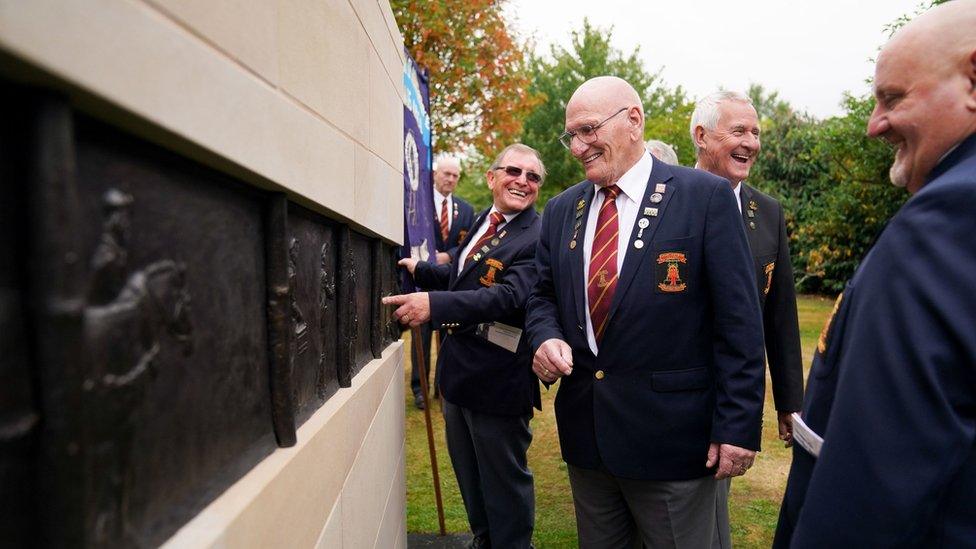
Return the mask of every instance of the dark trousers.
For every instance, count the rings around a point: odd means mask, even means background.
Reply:
[[[534,523],[534,497],[533,476],[527,465],[527,450],[531,442],[532,434],[529,424],[531,413],[524,416],[505,416],[476,412],[441,399],[445,423],[447,445],[473,535],[490,539],[491,547],[521,549],[530,547]]]
[[[436,391],[430,383],[430,373],[434,368],[430,361],[430,353],[432,334],[432,329],[429,322],[419,326],[425,368],[428,375],[428,388],[432,393]],[[415,398],[422,394],[422,387],[419,375],[418,359],[415,345],[411,344],[411,388]]]
[[[710,547],[715,527],[715,479],[709,476],[698,479],[678,481],[659,481],[628,479],[617,477],[603,470],[589,470],[569,465],[568,470],[576,514],[580,549],[639,548],[679,548],[702,549]]]

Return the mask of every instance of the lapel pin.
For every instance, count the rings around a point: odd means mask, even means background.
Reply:
[[[500,243],[500,239],[498,238],[493,238],[490,242],[490,243],[492,246],[496,246]]]
[[[648,219],[647,218],[643,218],[638,221],[638,224],[639,228],[643,229],[648,227],[650,223]]]
[[[658,193],[665,193],[666,191],[666,184],[662,183],[659,183],[655,185],[655,192]]]
[[[481,254],[479,253],[475,253],[477,254],[472,255],[472,260],[476,262],[480,261],[481,257]]]
[[[570,241],[569,248],[572,250],[576,248],[577,243],[574,236],[574,239]]]
[[[482,248],[480,250],[481,253],[486,253],[491,250],[490,249],[489,246],[482,246]]]
[[[650,201],[653,203],[659,203],[663,200],[663,196],[661,193],[655,192],[650,197]]]
[[[747,210],[747,215],[749,218],[753,218],[755,217],[755,213],[754,210]]]
[[[656,208],[649,207],[645,207],[643,212],[645,216],[656,217],[658,214],[658,209]]]
[[[637,249],[642,249],[644,245],[644,242],[641,240],[635,240],[634,243],[634,247]]]
[[[758,203],[751,199],[748,206],[750,210],[757,210],[758,208]]]
[[[498,236],[499,239],[504,239],[507,234],[507,230],[503,230]]]
[[[749,224],[750,229],[755,230],[756,228],[756,224],[754,221],[750,221]]]
[[[585,200],[581,198],[578,202],[576,206],[577,211],[580,211],[584,209],[585,205]]]

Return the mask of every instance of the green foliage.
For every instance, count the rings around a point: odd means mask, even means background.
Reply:
[[[648,73],[639,58],[639,48],[627,55],[611,47],[612,29],[605,30],[593,26],[584,18],[582,29],[573,32],[570,49],[552,46],[548,57],[532,56],[529,61],[532,82],[529,88],[530,94],[543,96],[543,102],[533,109],[523,123],[523,142],[539,151],[544,159],[548,173],[547,181],[540,191],[540,208],[551,197],[585,178],[582,167],[558,141],[558,136],[564,131],[566,103],[577,87],[589,78],[605,75],[618,76],[628,81],[644,100],[646,117],[660,116],[659,127],[670,129],[669,124],[676,120],[670,113],[686,104],[682,89],[670,90],[659,83],[659,73]]]
[[[865,124],[874,105],[873,98],[847,96],[844,101],[845,115],[820,121],[795,113],[785,104],[778,103],[773,94],[757,101],[763,126],[762,151],[750,177],[750,183],[781,200],[785,210],[798,289],[803,292],[835,293],[841,290],[885,223],[907,199],[907,193],[889,184],[888,169],[892,161],[892,151],[884,142],[868,138],[865,133]]]

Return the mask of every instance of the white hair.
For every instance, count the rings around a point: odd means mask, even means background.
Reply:
[[[719,108],[722,103],[727,102],[741,102],[753,106],[751,99],[747,95],[734,91],[721,90],[706,96],[697,102],[691,118],[689,130],[692,142],[695,148],[696,157],[698,156],[699,148],[696,141],[695,128],[700,126],[707,130],[714,130],[718,124],[719,116]]]
[[[440,163],[447,161],[451,161],[457,164],[460,171],[461,165],[460,159],[452,155],[443,153],[436,156],[433,163],[432,167],[432,171],[436,171]]]
[[[679,161],[676,153],[673,147],[669,144],[659,140],[651,139],[645,143],[647,149],[656,159],[660,160],[669,165],[679,165]]]

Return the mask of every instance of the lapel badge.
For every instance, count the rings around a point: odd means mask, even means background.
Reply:
[[[501,239],[505,238],[505,237],[507,234],[507,230],[503,230],[498,234],[498,238]]]
[[[581,198],[578,202],[576,206],[576,211],[581,211],[585,208],[585,204],[586,204],[585,200]]]
[[[463,229],[459,231],[458,236],[458,242],[463,242],[468,233],[468,231]]]
[[[490,252],[490,247],[486,245],[484,246],[482,246],[480,250],[481,253],[487,253],[489,250]]]
[[[638,239],[639,240],[635,240],[633,245],[636,249],[640,249],[643,248],[644,244],[644,242],[643,241]]]
[[[750,200],[748,206],[749,210],[756,210],[758,209],[758,205],[756,201],[752,200]]]
[[[755,211],[750,209],[751,210],[747,210],[747,216],[750,218],[754,218],[755,216]]]
[[[659,203],[663,200],[663,196],[661,193],[655,192],[649,198],[651,203]]]
[[[491,245],[493,246],[497,246],[500,242],[499,238],[493,238],[490,242]]]
[[[482,256],[481,253],[476,253],[472,255],[471,259],[475,262],[481,261],[480,260]]]
[[[756,228],[756,224],[754,221],[750,221],[749,224],[750,229],[755,230]]]
[[[775,267],[775,261],[769,263],[764,266],[764,273],[766,276],[766,284],[763,290],[763,296],[767,296],[771,288],[773,275]]]
[[[488,258],[485,263],[488,268],[486,274],[479,278],[479,282],[486,287],[491,287],[495,282],[496,273],[504,269],[503,263],[494,258]]]
[[[649,207],[645,207],[643,211],[644,216],[656,217],[658,214],[658,210],[657,208]]]
[[[583,216],[583,212],[584,213],[582,209],[580,209],[576,211],[575,217],[578,219],[579,219]]]
[[[662,183],[659,183],[655,185],[655,192],[658,193],[665,193],[666,191],[666,184]]]
[[[576,248],[577,243],[575,239],[575,237],[569,244],[569,248],[572,250]]]
[[[643,218],[638,221],[638,226],[640,229],[644,229],[648,227],[650,223],[648,219],[647,218]]]
[[[657,265],[656,271],[657,287],[657,291],[661,293],[676,293],[685,291],[687,287],[686,283],[683,279],[682,270],[687,263],[687,259],[685,253],[678,251],[660,253],[656,261]]]

